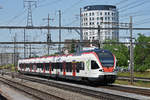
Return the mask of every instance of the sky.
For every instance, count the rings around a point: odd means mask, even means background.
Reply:
[[[133,27],[149,27],[150,25],[150,0],[34,0],[32,1],[37,1],[36,3],[37,7],[33,6],[32,9],[32,15],[33,25],[36,26],[43,26],[47,25],[47,21],[42,19],[47,17],[49,12],[50,18],[55,19],[52,21],[51,19],[50,24],[52,26],[58,26],[58,10],[61,10],[62,14],[62,26],[79,26],[79,20],[80,8],[83,8],[84,6],[91,5],[116,5],[117,8],[119,12],[119,22],[128,23],[129,21],[129,16],[133,16]],[[27,7],[27,3],[24,3],[24,0],[0,0],[0,11],[0,26],[26,26],[27,24],[27,15],[28,11]],[[23,30],[0,30],[0,41],[13,41],[13,38],[16,33],[17,36],[17,41],[23,41]],[[27,41],[46,41],[46,37],[47,31],[45,30],[26,30],[27,37]],[[62,33],[62,40],[67,39],[79,39],[79,36],[75,31],[71,30],[63,30]],[[52,41],[58,41],[58,30],[51,30],[52,37]],[[134,37],[137,38],[137,33],[141,33],[149,37],[150,33],[149,31],[133,31]],[[129,36],[129,31],[120,31],[120,36]]]

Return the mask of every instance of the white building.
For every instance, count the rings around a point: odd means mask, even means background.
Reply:
[[[98,27],[99,24],[101,28],[117,28],[118,26],[119,20],[119,16],[118,12],[116,8],[116,6],[108,5],[93,5],[89,6],[85,6],[82,11],[81,13],[82,15],[82,21],[81,23],[82,27]],[[103,41],[109,39],[109,40],[113,39],[111,40],[117,40],[118,42],[119,38],[119,30],[100,30],[100,41]],[[89,41],[97,40],[99,39],[98,34],[98,30],[83,30],[83,39],[86,40],[91,40]]]

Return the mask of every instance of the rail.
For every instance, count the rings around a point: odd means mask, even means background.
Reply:
[[[25,85],[20,82],[15,81],[13,80],[7,79],[3,77],[0,76],[0,81],[3,82],[3,83],[8,85],[20,91],[22,91],[30,95],[31,95],[36,98],[40,100],[50,100],[48,99],[55,100],[65,100],[63,98],[57,97],[54,95],[48,93],[34,88],[30,86]]]

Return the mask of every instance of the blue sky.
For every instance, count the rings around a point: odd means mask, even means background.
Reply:
[[[79,14],[80,8],[83,8],[84,6],[91,5],[116,5],[119,11],[120,21],[121,22],[129,22],[129,16],[133,16],[133,27],[149,27],[150,25],[150,0],[34,0],[37,1],[37,8],[32,7],[33,13],[33,25],[36,26],[43,25],[47,25],[47,22],[42,20],[44,19],[42,18],[46,18],[49,12],[51,18],[55,20],[50,22],[50,25],[58,26],[58,10],[62,10],[62,26],[78,26],[79,24]],[[26,25],[27,15],[27,8],[24,8],[23,1],[24,0],[0,0],[0,6],[4,9],[0,9],[0,24],[1,26],[6,25],[20,25],[24,26]],[[1,35],[0,40],[3,41],[12,41],[12,37],[17,33],[18,41],[23,41],[23,31],[21,30],[11,30],[11,32],[8,30],[0,30]],[[28,37],[28,41],[37,41],[41,40],[42,41],[46,41],[46,32],[48,31],[35,30],[33,31],[29,30],[27,31]],[[65,39],[70,39],[74,38],[77,39],[79,38],[78,34],[74,31],[63,30],[62,33],[62,38]],[[54,41],[58,41],[58,31],[51,30],[52,36],[52,40]],[[134,36],[137,37],[137,33],[141,32],[146,35],[149,35],[150,31],[134,31]],[[129,35],[129,31],[121,31],[119,36]]]

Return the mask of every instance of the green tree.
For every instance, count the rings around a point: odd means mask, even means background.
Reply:
[[[127,67],[128,65],[129,54],[127,46],[126,46],[123,44],[105,44],[103,47],[103,48],[111,51],[115,56],[117,60],[117,66],[120,66]],[[115,42],[117,41],[107,40],[109,41],[105,41],[108,42]]]
[[[136,41],[137,42],[141,42],[141,44],[137,44],[134,49],[134,55],[135,69],[137,71],[141,71],[141,72],[146,70],[149,69],[150,69],[150,44],[146,44],[149,43],[150,43],[150,37],[147,37],[141,34],[138,34],[139,36]]]

